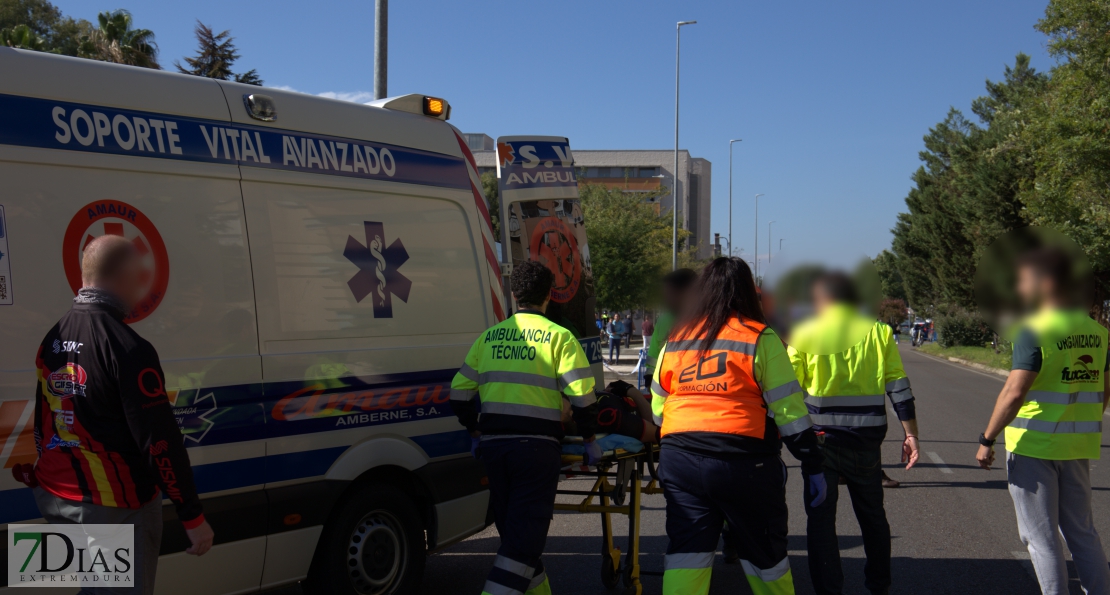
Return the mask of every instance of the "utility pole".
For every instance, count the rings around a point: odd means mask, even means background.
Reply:
[[[374,79],[373,88],[375,100],[387,98],[388,43],[388,0],[375,0],[375,37],[374,60]]]
[[[773,220],[768,223],[768,265],[771,261],[772,243],[771,232],[771,225],[777,221]]]
[[[755,244],[754,242],[755,249],[753,257],[754,263],[754,277],[758,280],[758,230],[759,226],[758,217],[758,201],[759,197],[765,194],[756,194],[755,197]]]
[[[729,141],[729,158],[730,162],[729,173],[729,217],[728,236],[729,244],[731,247],[733,214],[732,210],[733,204],[732,194],[733,186],[732,182],[733,160],[732,156],[733,152],[733,144],[736,142],[742,142],[742,139],[735,139]]]
[[[678,258],[678,202],[677,187],[679,140],[679,96],[680,52],[680,32],[683,25],[696,24],[697,21],[683,21],[676,24],[676,71],[675,116],[675,138],[674,161],[672,192],[672,224],[673,228],[672,245],[672,270],[677,270]]]

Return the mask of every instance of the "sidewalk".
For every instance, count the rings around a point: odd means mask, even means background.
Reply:
[[[633,372],[639,357],[639,352],[642,347],[642,339],[633,336],[631,348],[625,348],[622,344],[620,357],[613,363],[608,362],[609,349],[607,344],[603,344],[603,365],[605,372],[605,379],[607,384],[616,380],[623,380],[635,386],[637,382]]]

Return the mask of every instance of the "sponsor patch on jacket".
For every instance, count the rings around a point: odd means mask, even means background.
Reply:
[[[85,396],[87,377],[87,373],[83,367],[70,361],[49,374],[47,380],[48,389],[55,397],[68,398],[75,396]]]

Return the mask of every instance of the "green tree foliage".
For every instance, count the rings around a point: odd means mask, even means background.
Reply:
[[[129,11],[122,9],[98,13],[98,27],[82,37],[78,49],[78,56],[96,60],[155,69],[162,69],[157,60],[158,49],[153,31],[146,29],[137,29],[133,27],[133,18]]]
[[[1037,100],[1047,86],[1048,77],[1031,68],[1028,55],[1018,54],[1013,67],[1007,67],[1002,82],[986,82],[987,95],[973,101],[972,110],[979,119],[978,124],[969,120],[955,108],[924,137],[925,150],[919,154],[923,164],[912,177],[914,185],[906,199],[908,213],[900,214],[893,232],[892,258],[882,256],[877,268],[888,271],[883,282],[893,278],[889,272],[892,268],[900,275],[905,297],[913,308],[922,312],[951,307],[974,308],[973,278],[976,264],[983,249],[1001,234],[1028,223],[1023,196],[1034,174],[1024,150],[1016,139],[1019,130],[1015,115]]]
[[[87,21],[64,16],[59,9],[47,0],[0,0],[0,30],[10,31],[1,43],[14,47],[57,53],[76,57],[81,36],[89,34],[92,29],[91,24]],[[21,26],[26,26],[33,38],[14,31]],[[13,34],[24,41],[18,43],[11,41]],[[38,44],[34,39],[42,39],[42,45]]]
[[[232,73],[232,66],[241,57],[228,30],[216,33],[208,26],[198,20],[194,30],[198,43],[197,55],[183,58],[187,67],[176,61],[174,64],[181,73],[222,80],[233,80],[244,84],[262,85],[263,81],[255,69],[238,74]]]
[[[904,306],[906,295],[903,279],[897,265],[897,257],[888,250],[883,250],[873,261],[881,282],[882,298],[901,300]]]
[[[495,241],[501,242],[499,194],[498,179],[495,172],[490,171],[481,175],[481,183],[483,192],[487,201],[487,205],[492,224]]]
[[[10,29],[0,29],[0,44],[13,48],[47,52],[47,44],[46,40],[35,33],[26,25],[19,25]]]
[[[599,185],[588,184],[579,187],[588,240],[590,259],[599,307],[612,310],[631,309],[650,304],[654,297],[660,276],[670,269],[672,230],[669,217],[660,217],[647,199],[668,194],[669,190],[664,189],[654,193],[628,192]],[[693,249],[682,252],[680,265],[694,264]],[[680,234],[680,242],[689,234],[683,230]]]

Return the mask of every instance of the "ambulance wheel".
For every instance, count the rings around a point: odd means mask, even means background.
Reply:
[[[614,567],[611,558],[607,553],[603,553],[601,557],[601,579],[603,584],[606,588],[611,590],[617,587],[621,578],[618,569]]]
[[[412,499],[399,489],[389,486],[366,486],[351,495],[325,530],[320,543],[306,589],[313,595],[404,595],[416,592],[425,564],[426,552],[423,527],[418,512],[411,503]]]

